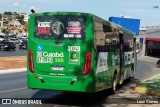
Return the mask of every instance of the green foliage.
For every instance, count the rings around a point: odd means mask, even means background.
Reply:
[[[24,26],[25,33],[26,32],[28,31],[28,23],[25,23]]]
[[[27,23],[24,21],[24,15],[20,15],[19,13],[16,12],[9,12],[7,11],[3,13],[3,17],[7,17],[8,15],[11,15],[9,16],[7,21],[4,21],[5,24],[8,24],[12,20],[12,17],[15,17],[14,19],[18,19],[18,20],[22,24],[22,26],[25,26],[23,28],[24,31],[28,31],[28,23]],[[2,28],[2,31],[4,33],[8,32],[8,29],[7,28]],[[0,14],[0,21],[2,17],[2,14]],[[12,16],[11,16],[12,15]]]
[[[17,12],[13,12],[14,16],[15,15],[19,14]]]
[[[10,12],[4,12],[4,15],[12,15],[14,13]]]
[[[2,33],[4,33],[8,32],[8,28],[3,28],[1,29]]]
[[[24,16],[22,14],[21,17],[18,13],[16,16],[16,17],[21,24],[24,25],[25,24],[24,20]]]

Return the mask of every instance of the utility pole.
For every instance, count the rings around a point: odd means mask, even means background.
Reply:
[[[0,32],[2,32],[3,22],[3,14],[2,12],[2,16],[1,23]]]
[[[1,30],[3,26],[3,12],[2,14],[1,25]]]

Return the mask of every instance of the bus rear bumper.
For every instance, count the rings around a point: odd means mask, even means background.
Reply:
[[[94,85],[95,87],[93,80],[90,76],[86,77],[70,76],[56,76],[44,75],[28,73],[27,76],[27,80],[28,88],[35,89],[43,89],[58,90],[69,91],[86,92],[94,92]]]

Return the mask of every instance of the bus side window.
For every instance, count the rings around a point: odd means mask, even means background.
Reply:
[[[133,40],[134,38],[126,34],[125,33],[124,40],[124,49],[123,47],[124,51],[125,52],[133,51]]]
[[[99,22],[95,21],[94,24],[95,25],[94,28],[95,38],[94,36],[95,40],[94,39],[95,43],[95,49],[99,52],[107,52],[118,51],[119,49],[119,38],[118,33],[117,33],[114,31],[111,30],[113,29],[109,26],[103,24]]]
[[[105,46],[105,35],[103,29],[103,24],[101,22],[95,21],[94,24],[94,31],[95,35],[94,40],[95,38],[94,42],[95,48],[96,50],[98,45],[99,46],[101,47]]]
[[[119,38],[118,33],[112,32],[107,32],[105,33],[106,43],[106,51],[110,52],[113,51],[118,51],[119,49]]]
[[[95,35],[96,46],[105,46],[105,34],[102,32],[98,32],[100,31],[96,32],[95,33],[96,37]]]

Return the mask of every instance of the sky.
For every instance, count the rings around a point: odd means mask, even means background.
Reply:
[[[108,20],[108,18],[112,16],[117,17],[121,17],[121,15],[122,15],[136,19],[140,19],[141,21],[140,27],[151,26],[155,26],[160,25],[160,4],[160,0],[0,0],[0,13],[2,13],[6,11],[16,12],[21,13],[21,12],[26,13],[29,15],[31,13],[30,10],[33,9],[38,13],[45,12],[59,12],[61,11],[66,12],[64,11],[71,12],[80,12],[91,13],[96,15],[104,19]],[[159,8],[154,8],[154,6],[158,6]]]

